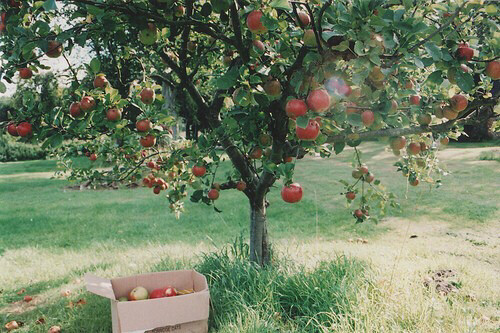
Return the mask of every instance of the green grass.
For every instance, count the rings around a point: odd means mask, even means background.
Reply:
[[[273,267],[267,270],[257,270],[247,263],[244,246],[223,249],[197,260],[191,257],[196,248],[222,248],[236,236],[248,234],[249,207],[244,195],[235,191],[223,191],[216,207],[222,210],[221,214],[202,204],[186,203],[186,212],[178,220],[169,212],[167,200],[145,188],[116,190],[78,191],[64,189],[70,183],[64,180],[50,179],[32,173],[53,171],[56,166],[55,160],[0,163],[0,229],[5,237],[0,237],[0,263],[6,270],[0,273],[0,317],[3,322],[14,319],[28,322],[22,332],[45,332],[49,324],[61,324],[67,332],[104,332],[109,332],[109,302],[81,291],[81,282],[74,282],[86,272],[116,276],[151,271],[195,266],[209,277],[213,302],[211,326],[217,332],[280,332],[289,330],[299,332],[320,332],[337,323],[342,316],[342,326],[355,331],[355,323],[347,319],[357,303],[356,287],[372,285],[365,274],[366,264],[332,254],[329,261],[306,269],[279,255]],[[381,154],[383,146],[371,143],[361,146],[364,160],[382,183],[400,198],[402,211],[391,212],[399,221],[442,221],[457,229],[484,225],[497,217],[499,189],[491,185],[499,174],[495,162],[479,160],[479,152],[473,160],[455,157],[447,162],[451,175],[444,178],[444,187],[430,190],[426,185],[407,189],[405,180],[392,164],[397,160],[389,154]],[[271,241],[304,242],[345,240],[352,237],[381,238],[390,228],[390,223],[355,224],[341,191],[340,179],[350,180],[352,152],[347,151],[330,159],[306,158],[297,162],[295,178],[304,188],[304,198],[300,203],[292,205],[282,202],[279,193],[281,183],[276,184],[269,194],[268,216]],[[16,292],[21,288],[27,288],[29,294],[40,296],[40,305],[23,309],[20,314],[11,312],[12,303],[22,299]],[[68,299],[59,297],[59,290],[68,285],[77,285],[75,293]],[[67,307],[69,299],[74,302],[84,296],[89,305],[71,309]],[[48,320],[48,325],[31,325],[40,315]],[[9,267],[24,274],[8,274]],[[31,267],[43,267],[41,274]]]
[[[8,175],[21,173],[42,172],[53,172],[56,168],[56,160],[32,160],[34,161],[12,162],[4,163],[0,163],[0,175]]]

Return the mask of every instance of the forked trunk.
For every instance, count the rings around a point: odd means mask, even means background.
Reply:
[[[267,230],[266,210],[265,199],[262,200],[250,201],[250,210],[251,208],[250,217],[250,260],[263,266],[269,263],[270,259],[270,253]]]

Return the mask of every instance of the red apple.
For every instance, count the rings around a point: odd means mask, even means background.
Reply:
[[[391,148],[394,150],[399,150],[403,149],[406,145],[406,139],[403,135],[402,137],[396,137],[391,139],[390,144]]]
[[[457,57],[462,60],[470,61],[472,58],[474,54],[474,50],[472,48],[471,49],[467,43],[460,43],[457,50]]]
[[[94,88],[105,88],[109,83],[104,74],[98,74],[95,78],[93,84]]]
[[[418,105],[416,106],[420,105],[420,103],[421,97],[418,95],[412,95],[409,100],[411,105]]]
[[[363,174],[368,174],[369,170],[367,166],[366,165],[362,165],[357,169]]]
[[[339,85],[338,89],[337,87],[337,92],[339,95],[347,97],[351,95],[352,93],[352,88],[348,85],[344,83],[344,84]]]
[[[444,106],[442,110],[443,117],[449,120],[452,120],[457,118],[458,116],[458,112],[453,110],[453,109],[448,106]]]
[[[413,142],[408,145],[407,152],[412,155],[416,155],[420,153],[421,147],[419,143],[418,143]]]
[[[331,99],[330,101],[330,96],[326,90],[324,89],[315,89],[317,90],[312,90],[309,94],[306,101],[309,108],[310,109],[315,112],[322,112],[327,111],[330,107]]]
[[[288,203],[294,203],[298,202],[302,199],[303,193],[302,187],[298,183],[294,183],[288,186],[284,186],[281,191],[281,196],[284,201]]]
[[[90,161],[96,161],[97,159],[97,154],[93,153],[89,156]]]
[[[309,120],[308,124],[306,128],[302,128],[298,126],[296,126],[296,134],[299,139],[307,141],[314,141],[318,136],[320,132],[320,126],[317,121],[313,119],[309,119]]]
[[[18,132],[17,131],[17,127],[15,123],[9,123],[7,127],[7,132],[12,136],[19,136]]]
[[[83,116],[84,113],[79,102],[75,102],[71,104],[69,109],[70,115],[74,118],[78,118],[82,116]]]
[[[279,81],[275,79],[268,81],[265,83],[263,88],[267,95],[273,97],[277,97],[281,95],[281,85]]]
[[[497,80],[500,79],[500,62],[498,61],[490,61],[486,67],[486,75],[493,79],[493,80]]]
[[[10,6],[16,8],[20,8],[22,6],[22,2],[18,0],[9,0],[9,2]]]
[[[81,101],[80,104],[80,108],[84,111],[90,111],[94,109],[96,105],[96,103],[93,97],[89,96],[84,96]]]
[[[265,51],[265,45],[262,41],[258,40],[253,40],[253,46],[254,46],[261,51]]]
[[[141,137],[140,140],[140,144],[144,147],[146,148],[154,146],[156,143],[156,139],[153,135],[149,134],[144,137]]]
[[[57,58],[62,54],[63,50],[62,44],[56,41],[52,40],[48,41],[48,48],[46,54],[48,57],[53,58]]]
[[[255,11],[250,12],[248,16],[247,17],[247,26],[249,30],[253,33],[257,34],[261,34],[267,32],[267,29],[263,24],[261,20],[263,14],[262,12],[258,10],[253,10]]]
[[[304,27],[310,26],[309,25],[311,21],[310,17],[307,13],[303,11],[299,11],[297,14],[299,19],[302,24],[303,28]]]
[[[179,6],[176,6],[174,10],[175,16],[180,17],[184,15],[185,13],[185,7],[181,5],[177,5]]]
[[[440,139],[440,143],[443,145],[448,145],[449,141],[449,138],[448,137],[444,137]]]
[[[109,121],[117,121],[121,119],[122,115],[122,114],[121,110],[114,108],[107,110],[106,116]]]
[[[453,111],[459,112],[465,110],[468,104],[468,101],[466,97],[462,95],[458,94],[456,95],[454,95],[450,100],[450,105]]]
[[[375,119],[374,114],[371,110],[367,110],[362,112],[361,117],[363,124],[367,127],[368,127],[373,124]]]
[[[219,191],[216,189],[211,189],[208,193],[208,198],[213,201],[218,199],[219,197]]]
[[[245,182],[243,181],[239,181],[236,186],[237,188],[237,190],[242,191],[244,191],[245,190],[247,186]]]
[[[204,166],[194,166],[192,169],[193,174],[197,177],[201,177],[205,175],[206,171],[206,167]]]
[[[156,163],[154,161],[150,161],[147,163],[147,167],[153,169],[157,168],[156,167]]]
[[[263,150],[259,147],[254,147],[249,154],[249,158],[254,159],[258,159],[262,158],[263,152]]]
[[[149,131],[152,127],[151,128],[151,123],[148,119],[144,119],[136,122],[136,128],[138,132],[145,132]]]
[[[26,122],[22,122],[18,125],[17,126],[17,132],[19,136],[24,137],[30,136],[32,133],[32,126],[30,123]]]
[[[22,79],[30,79],[32,77],[33,73],[31,69],[29,68],[20,68],[19,70],[19,74]]]
[[[419,184],[419,180],[417,179],[413,179],[415,180],[410,181],[410,185],[413,186],[417,186]]]
[[[151,104],[154,102],[155,98],[155,92],[153,89],[149,88],[144,88],[140,93],[140,97],[142,102],[145,104]]]
[[[164,293],[165,297],[169,297],[176,296],[177,294],[177,292],[175,288],[169,286],[165,288],[165,292]],[[217,192],[217,198],[218,196],[218,190]],[[215,200],[214,198],[213,200]]]
[[[362,210],[358,209],[356,210],[355,210],[353,214],[354,214],[355,217],[359,219],[363,218],[364,214],[363,214]]]
[[[345,195],[348,200],[354,200],[356,196],[354,192],[350,191],[351,192],[347,192],[346,195]]]
[[[417,116],[417,121],[420,125],[424,126],[428,126],[431,123],[432,119],[431,115],[426,113],[427,114],[421,114]]]
[[[372,173],[368,173],[364,176],[364,180],[368,183],[374,182],[373,181],[375,178],[373,174]]]
[[[306,103],[302,100],[298,99],[292,99],[288,101],[286,105],[285,110],[289,118],[295,119],[298,117],[305,115],[307,112],[307,107]]]
[[[411,80],[406,81],[405,85],[405,89],[409,90],[413,90],[415,86],[414,80],[413,79],[409,79]]]
[[[161,190],[162,190],[161,186],[155,186],[153,190],[153,193],[156,194],[160,194]]]
[[[141,286],[138,286],[131,291],[128,296],[129,301],[145,300],[148,299],[149,295],[147,289]]]
[[[19,325],[17,322],[18,321],[12,321],[8,322],[4,327],[8,330],[6,331],[10,331],[14,330],[19,329],[20,326]]]

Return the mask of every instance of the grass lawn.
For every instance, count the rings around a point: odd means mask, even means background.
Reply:
[[[480,154],[499,150],[487,145],[454,145],[440,153],[452,174],[444,178],[444,187],[431,190],[427,185],[408,189],[402,174],[393,172],[396,159],[379,144],[369,143],[361,146],[366,163],[379,179],[401,199],[402,211],[396,211],[377,225],[371,222],[356,225],[345,203],[338,180],[350,178],[352,151],[325,160],[311,157],[298,161],[296,179],[304,188],[304,199],[296,205],[285,204],[279,197],[279,184],[269,195],[270,205],[268,212],[270,234],[279,258],[275,268],[267,272],[257,271],[250,274],[244,261],[232,261],[223,255],[221,248],[240,234],[246,237],[248,233],[249,208],[243,194],[235,191],[223,191],[217,205],[221,214],[202,204],[186,203],[186,213],[177,220],[169,212],[167,200],[144,188],[119,190],[77,191],[65,189],[69,181],[49,178],[55,167],[55,161],[35,161],[0,164],[0,268],[0,315],[3,323],[13,319],[25,322],[21,332],[46,332],[50,325],[59,325],[67,332],[110,332],[109,302],[85,292],[81,278],[86,271],[109,277],[181,267],[195,267],[206,273],[219,271],[245,286],[241,279],[254,277],[248,288],[263,290],[262,294],[282,295],[280,299],[270,301],[256,296],[245,298],[222,281],[212,280],[212,297],[217,300],[211,320],[213,331],[226,332],[337,331],[435,332],[494,331],[498,326],[498,241],[498,199],[500,192],[494,181],[500,177],[498,161],[480,159]],[[455,270],[459,278],[459,292],[454,295],[442,296],[424,287],[422,281],[432,270],[445,268]],[[25,304],[16,292],[24,287],[35,300]],[[87,305],[68,308],[69,301],[75,302],[84,297]],[[215,250],[219,253],[202,260],[198,254]],[[332,300],[331,304],[313,290],[321,290]],[[326,284],[322,271],[336,278]],[[43,325],[33,324],[41,316],[48,322]],[[329,289],[333,285],[343,285],[341,292]],[[311,297],[319,300],[318,305],[305,302]],[[71,290],[70,297],[61,297],[61,291]],[[350,241],[357,238],[367,239],[367,244]],[[287,258],[292,258],[297,267],[287,265]],[[291,305],[298,303],[305,304],[299,311]],[[261,310],[256,305],[269,301]],[[282,311],[281,319],[273,315]],[[344,254],[350,259],[337,259]],[[221,305],[236,309],[231,311]]]

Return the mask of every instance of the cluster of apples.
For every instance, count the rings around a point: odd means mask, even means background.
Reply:
[[[168,189],[169,185],[168,184],[164,179],[160,177],[156,177],[152,174],[149,174],[147,177],[143,178],[143,185],[153,189],[153,193],[158,194],[163,190],[164,190]]]
[[[466,97],[460,94],[455,94],[449,101],[449,105],[443,105],[441,104],[436,106],[434,113],[437,118],[445,118],[449,120],[452,120],[457,118],[460,112],[466,109],[468,105],[468,101]]]
[[[303,116],[307,113],[308,109],[317,113],[322,113],[326,111],[330,108],[331,100],[330,96],[327,90],[321,88],[310,91],[305,101],[301,99],[290,99],[285,106],[285,111],[288,117],[295,120],[298,117]],[[320,135],[320,122],[316,119],[311,118],[305,128],[296,125],[296,136],[300,139],[306,141],[313,141]]]
[[[170,286],[153,290],[150,294],[147,289],[141,286],[138,286],[131,290],[128,296],[119,297],[118,301],[122,302],[127,301],[134,301],[160,298],[178,296],[178,291],[174,287]],[[185,294],[195,292],[192,290],[183,290],[181,294]]]
[[[372,183],[374,181],[375,177],[369,170],[367,166],[366,165],[362,165],[352,171],[352,177],[356,179],[360,179],[368,183]]]
[[[29,137],[32,133],[32,125],[28,122],[22,122],[17,125],[14,123],[9,123],[7,126],[7,132],[12,136]]]

